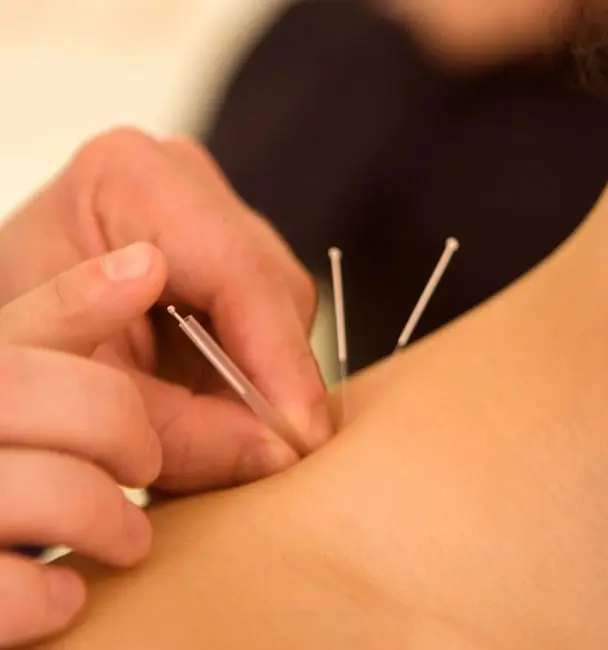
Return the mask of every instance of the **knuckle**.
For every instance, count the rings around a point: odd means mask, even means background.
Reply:
[[[67,167],[64,177],[72,210],[66,213],[66,218],[79,218],[87,221],[94,217],[104,237],[109,237],[107,220],[113,215],[122,222],[122,210],[132,212],[132,204],[141,201],[141,191],[148,192],[156,187],[154,177],[160,164],[164,162],[165,157],[159,144],[154,138],[135,128],[121,127],[98,135],[87,142],[75,153]]]
[[[157,146],[156,141],[150,136],[135,128],[129,127],[118,127],[111,130],[95,136],[86,142],[77,152],[75,158],[75,163],[84,166],[99,166],[109,160],[114,160],[119,156],[129,156],[142,150],[147,151]]]
[[[135,128],[129,127],[119,127],[97,135],[86,142],[76,151],[68,168],[68,175],[74,185],[78,190],[87,189],[89,193],[94,193],[105,176],[111,170],[126,166],[155,150],[158,150],[158,144],[152,137]]]

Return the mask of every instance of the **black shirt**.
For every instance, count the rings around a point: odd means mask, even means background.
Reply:
[[[564,83],[553,65],[530,61],[490,71],[471,79],[456,78],[438,70],[422,55],[402,28],[378,17],[361,3],[324,0],[300,3],[288,9],[255,48],[231,82],[214,128],[204,138],[239,193],[276,225],[304,262],[318,273],[328,273],[327,249],[334,244],[343,248],[350,356],[354,367],[364,366],[389,352],[441,252],[446,236],[458,236],[462,246],[416,332],[426,334],[492,295],[540,261],[574,230],[591,208],[608,179],[608,115],[606,103]]]

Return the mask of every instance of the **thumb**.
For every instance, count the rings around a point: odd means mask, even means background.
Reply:
[[[17,344],[41,346],[81,354],[89,354],[99,343],[124,329],[132,320],[142,315],[156,302],[166,283],[167,271],[164,257],[158,249],[148,243],[136,243],[98,258],[85,261],[3,307],[0,311],[0,344]]]

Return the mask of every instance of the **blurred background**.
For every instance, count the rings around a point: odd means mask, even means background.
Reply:
[[[322,310],[314,341],[327,379],[335,378],[327,251],[334,244],[343,249],[351,369],[357,370],[390,352],[449,235],[460,238],[461,248],[417,330],[418,337],[431,332],[504,287],[547,255],[579,224],[605,185],[608,167],[608,125],[605,99],[590,96],[562,76],[558,57],[532,57],[458,74],[433,61],[406,20],[381,14],[381,0],[9,0],[0,0],[0,215],[6,215],[66,162],[73,151],[92,135],[116,125],[134,125],[154,134],[187,134],[208,146],[237,190],[250,204],[270,219],[320,281]],[[392,6],[415,6],[417,0],[391,0]]]
[[[198,133],[205,127],[218,102],[218,94],[246,48],[289,0],[18,0],[0,0],[0,77],[3,89],[0,107],[0,215],[4,215],[63,165],[75,148],[91,135],[115,125],[132,124],[154,133]]]

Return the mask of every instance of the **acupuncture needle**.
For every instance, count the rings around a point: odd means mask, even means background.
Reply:
[[[265,424],[276,433],[288,444],[301,455],[305,455],[307,451],[297,432],[286,420],[267,400],[238,367],[214,339],[192,315],[182,318],[174,306],[168,306],[167,311],[179,322],[179,327],[243,401]]]
[[[417,325],[450,263],[453,256],[459,247],[459,241],[453,237],[446,239],[444,250],[437,264],[415,306],[399,338],[396,346],[394,352],[398,352],[407,345]]]
[[[341,403],[342,415],[343,421],[345,416],[345,383],[348,376],[348,350],[346,328],[343,284],[342,269],[342,252],[338,247],[333,247],[328,250],[331,266],[337,343],[340,379]]]
[[[348,356],[344,300],[342,269],[342,252],[339,248],[331,247],[328,252],[331,264],[332,279],[336,325],[337,342],[338,348],[338,359],[340,366],[340,377],[341,381],[345,381],[348,375]]]

